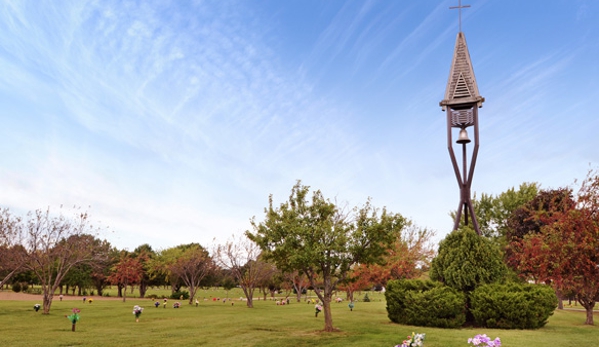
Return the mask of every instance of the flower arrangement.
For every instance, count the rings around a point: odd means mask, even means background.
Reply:
[[[173,304],[173,308],[180,308],[181,305],[180,302],[176,302]]]
[[[322,310],[323,309],[321,305],[320,304],[316,304],[315,307],[315,317],[319,316],[318,315],[318,312],[319,314]]]
[[[34,307],[33,307],[36,312],[38,312],[41,306],[40,304],[35,304]]]
[[[397,345],[394,347],[422,347],[425,339],[425,334],[423,333],[419,334],[412,332],[412,336],[407,336],[407,340],[404,340],[402,344],[401,345]]]
[[[353,302],[350,302],[348,305],[348,306],[350,309],[350,311],[353,311],[353,309],[355,306]]]
[[[136,304],[133,308],[133,314],[135,315],[136,321],[137,322],[139,321],[139,317],[142,313],[143,312],[143,308],[137,305]]]
[[[89,305],[90,304],[93,302],[93,298],[89,298],[88,301]]]
[[[501,346],[501,342],[499,337],[496,337],[495,340],[491,340],[486,334],[478,334],[473,337],[468,339],[468,345],[472,344],[473,346],[488,347],[497,347]]]
[[[80,317],[79,315],[80,311],[78,308],[73,308],[72,310],[72,314],[65,317],[68,319],[72,322],[72,331],[75,331],[75,327],[77,322],[79,321]]]

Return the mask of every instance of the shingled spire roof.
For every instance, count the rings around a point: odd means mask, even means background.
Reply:
[[[477,104],[480,108],[485,99],[479,93],[464,34],[459,32],[456,39],[454,54],[446,90],[444,99],[440,103],[444,111],[448,105]]]

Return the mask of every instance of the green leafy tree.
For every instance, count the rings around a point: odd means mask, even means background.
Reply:
[[[275,263],[281,271],[286,272],[297,270],[306,274],[317,296],[323,304],[325,320],[324,331],[334,331],[331,308],[332,297],[337,284],[344,281],[355,264],[368,264],[382,261],[384,255],[406,224],[406,219],[398,214],[390,214],[383,208],[382,212],[372,207],[368,201],[361,209],[354,209],[352,214],[346,213],[324,197],[320,191],[315,191],[309,199],[309,187],[303,185],[298,181],[293,187],[288,201],[283,203],[278,208],[273,205],[272,194],[269,198],[269,207],[265,209],[265,218],[263,222],[252,221],[254,232],[247,231],[246,235],[260,246],[266,259]],[[323,282],[317,283],[319,277]]]
[[[521,207],[536,197],[539,190],[538,183],[523,183],[516,189],[513,187],[498,195],[494,195],[482,193],[479,199],[475,195],[472,200],[474,209],[482,236],[486,237],[503,246],[506,244],[505,238],[508,231],[508,221],[515,210]],[[454,210],[450,215],[454,218],[456,214]]]
[[[228,299],[229,297],[229,293],[231,289],[235,288],[237,284],[236,283],[234,279],[229,275],[225,275],[221,281],[221,285],[226,292],[227,293],[226,295]]]
[[[77,295],[82,295],[84,290],[92,286],[93,283],[91,278],[92,270],[92,266],[88,264],[80,264],[75,266],[67,273],[62,282],[62,283],[67,285],[67,288],[71,286],[73,293],[77,290]]]
[[[171,266],[176,263],[178,258],[182,255],[185,245],[180,245],[180,246],[168,248],[158,252],[155,256],[148,259],[147,262],[148,272],[152,281],[162,282],[171,286],[171,293],[179,292],[181,285],[182,287],[183,282],[177,273],[172,272]]]

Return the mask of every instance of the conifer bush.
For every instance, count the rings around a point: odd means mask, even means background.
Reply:
[[[21,291],[22,288],[20,283],[18,282],[12,284],[12,291],[16,293],[22,292]]]
[[[492,284],[481,286],[471,293],[470,301],[471,305],[470,310],[473,315],[477,325],[490,328],[515,329],[538,329],[545,325],[557,306],[558,300],[553,289],[545,285],[539,285],[511,283],[507,284]]]
[[[388,315],[391,321],[400,324],[437,327],[446,328],[456,328],[461,326],[466,322],[465,309],[465,295],[454,289],[438,282],[417,280],[397,280],[389,282],[385,293],[387,304]]]
[[[189,298],[189,292],[187,291],[176,291],[178,292],[173,292],[170,296],[171,299],[180,300],[188,300]]]

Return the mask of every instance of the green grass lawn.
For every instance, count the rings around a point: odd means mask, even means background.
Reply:
[[[69,300],[60,301],[55,297],[49,316],[33,310],[34,301],[0,301],[0,342],[2,346],[227,346],[378,346],[392,347],[400,342],[413,331],[427,334],[425,347],[448,347],[467,346],[467,339],[479,333],[485,333],[492,338],[499,336],[504,346],[533,347],[559,346],[564,347],[599,346],[599,326],[584,326],[585,311],[568,310],[557,311],[544,328],[534,331],[512,330],[472,329],[453,330],[404,326],[391,323],[387,317],[383,294],[370,293],[373,302],[358,302],[351,313],[346,302],[332,305],[334,325],[341,330],[335,333],[323,333],[323,314],[314,317],[314,305],[292,301],[290,305],[278,306],[272,301],[255,301],[255,308],[248,309],[243,301],[233,300],[234,304],[202,300],[204,296],[225,297],[223,292],[202,290],[198,296],[202,298],[199,307],[191,306],[184,301],[181,309],[172,309],[173,300],[169,299],[167,308],[155,308],[151,299],[130,298],[125,301],[96,297],[92,304]],[[71,331],[71,323],[65,318],[74,306],[81,309],[81,320],[77,324],[75,333]],[[135,304],[146,308],[137,324],[131,309]],[[232,291],[232,297],[239,297],[238,293]]]

